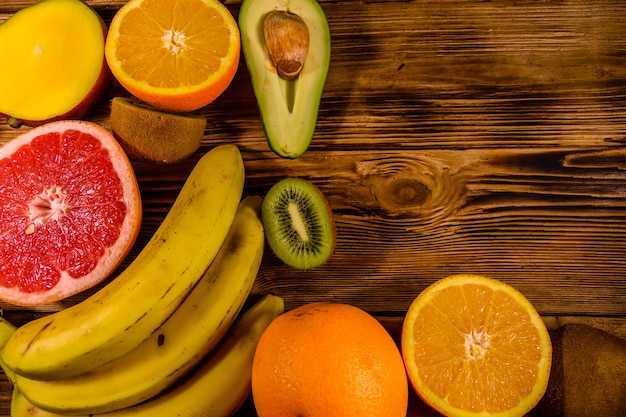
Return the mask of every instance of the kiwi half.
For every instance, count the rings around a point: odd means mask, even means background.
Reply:
[[[262,219],[267,240],[274,254],[286,264],[297,269],[311,269],[324,264],[334,251],[335,243],[335,227],[331,211],[326,199],[318,188],[307,180],[289,177],[281,180],[271,187],[264,199],[262,207]]]
[[[626,340],[620,338],[603,330],[581,323],[567,323],[550,332],[553,348],[553,356],[552,367],[546,393],[529,415],[531,417],[609,417],[626,416]]]
[[[203,116],[187,113],[172,113],[158,110],[147,104],[136,99],[127,97],[114,97],[111,102],[110,122],[113,133],[130,158],[137,160],[151,161],[159,163],[170,164],[180,161],[188,157],[198,149],[202,142],[207,121]]]

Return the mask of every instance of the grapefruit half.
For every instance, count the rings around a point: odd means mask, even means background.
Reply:
[[[97,124],[85,121],[68,120],[49,123],[27,131],[0,147],[0,300],[16,305],[29,306],[41,305],[61,300],[92,287],[106,278],[119,266],[130,250],[138,235],[142,216],[140,195],[135,173],[127,156],[112,134]]]

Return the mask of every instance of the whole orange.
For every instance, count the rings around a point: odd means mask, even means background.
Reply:
[[[384,327],[370,314],[355,306],[337,303],[309,303],[287,312],[275,319],[264,332],[257,346],[252,369],[252,392],[254,404],[259,417],[366,417],[406,417],[408,402],[408,381],[399,348]]]

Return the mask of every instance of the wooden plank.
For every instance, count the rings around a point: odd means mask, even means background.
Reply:
[[[286,175],[305,176],[317,183],[329,198],[338,224],[338,246],[334,257],[325,267],[304,273],[287,269],[268,254],[256,290],[283,294],[290,307],[312,299],[344,300],[374,311],[403,311],[416,293],[435,280],[456,272],[474,272],[494,276],[518,286],[544,314],[623,315],[626,311],[626,263],[624,257],[626,192],[624,143],[626,56],[620,35],[626,27],[626,6],[618,2],[458,2],[358,2],[324,3],[333,36],[333,59],[311,151],[297,161],[278,160],[266,147],[246,69],[243,63],[233,85],[217,102],[200,111],[210,120],[202,152],[217,143],[238,143],[246,160],[248,192],[263,194],[273,182]],[[158,221],[167,209],[194,160],[173,168],[136,165],[143,191],[147,221]],[[122,2],[89,2],[108,19]],[[106,102],[92,118],[108,127]],[[18,132],[1,125],[0,140],[7,141]],[[145,242],[152,228],[148,224],[140,242]],[[238,3],[227,3],[236,15]],[[111,95],[125,93],[118,87]]]
[[[287,309],[314,300],[349,302],[376,314],[397,339],[404,311],[420,291],[439,278],[461,272],[479,273],[504,280],[526,294],[551,326],[572,320],[588,322],[626,338],[626,130],[626,3],[620,0],[511,1],[320,1],[329,19],[332,37],[332,60],[312,147],[297,161],[278,159],[267,147],[244,60],[232,85],[216,102],[197,112],[208,118],[207,134],[197,155],[180,164],[167,167],[135,162],[144,204],[144,226],[125,267],[158,226],[199,155],[218,143],[236,143],[242,151],[247,171],[246,192],[263,195],[273,183],[288,174],[313,180],[329,198],[337,224],[337,250],[327,265],[312,271],[295,271],[283,265],[267,250],[253,293],[271,292],[285,297]],[[7,318],[19,322],[60,309],[89,295],[90,291],[60,303],[31,310],[0,304]],[[86,0],[108,23],[124,0]],[[37,0],[0,1],[0,23],[18,10]],[[0,381],[0,416],[8,415],[8,381]],[[105,101],[89,119],[108,127],[108,105]],[[20,133],[0,121],[0,144]],[[241,1],[226,1],[226,6],[237,16]],[[421,406],[414,398],[409,415],[418,415]],[[126,93],[116,84],[109,97]]]

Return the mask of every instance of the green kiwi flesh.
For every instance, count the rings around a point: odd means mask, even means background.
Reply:
[[[262,218],[268,243],[275,255],[286,264],[294,268],[302,270],[311,269],[324,264],[334,251],[335,241],[335,227],[330,208],[325,198],[318,188],[307,180],[289,177],[281,180],[271,187],[264,199],[262,207]]]

